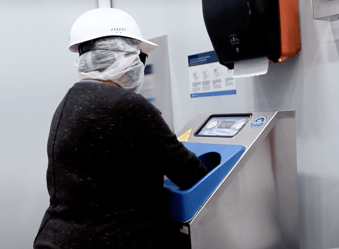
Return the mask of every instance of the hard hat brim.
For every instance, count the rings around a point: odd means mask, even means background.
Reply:
[[[113,38],[114,36],[125,37],[135,39],[141,41],[140,47],[142,51],[142,52],[147,54],[153,51],[158,45],[152,42],[142,39],[131,36],[124,36],[114,35]],[[85,41],[77,41],[76,44],[71,45],[69,48],[70,51],[76,53],[78,53],[78,45]],[[106,36],[102,36],[105,37],[111,36],[113,35],[108,35]],[[94,38],[92,39],[98,39],[96,38],[98,37]],[[85,40],[87,41],[89,40]]]

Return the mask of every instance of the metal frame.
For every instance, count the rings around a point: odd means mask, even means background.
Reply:
[[[313,0],[313,16],[315,20],[334,21],[338,20],[339,18],[339,1],[337,0]]]
[[[188,142],[230,144],[237,144],[246,146],[246,150],[235,166],[220,183],[205,203],[190,221],[185,224],[189,229],[191,244],[191,249],[219,249],[223,248],[252,249],[278,248],[299,249],[299,222],[296,179],[297,173],[295,124],[295,111],[278,111],[276,112],[254,112],[249,121],[238,135],[232,138],[224,139],[209,137],[201,137],[191,136]],[[192,128],[195,132],[210,114],[195,116],[182,130],[183,132]],[[260,116],[266,116],[266,122],[261,127],[253,129],[250,124]]]

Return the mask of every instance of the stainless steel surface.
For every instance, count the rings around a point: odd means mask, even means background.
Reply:
[[[188,142],[203,143],[226,144],[231,144],[242,145],[248,147],[252,144],[261,133],[272,122],[272,118],[276,115],[276,112],[257,112],[252,114],[252,116],[247,123],[243,128],[237,135],[232,138],[218,137],[199,137],[194,135],[200,127],[200,125],[204,123],[209,117],[216,113],[208,113],[194,116],[184,127],[178,134],[179,136],[188,130],[192,128],[192,133],[190,137]],[[255,129],[250,128],[250,125],[253,121],[261,116],[265,116],[267,119],[263,126]],[[226,113],[225,115],[239,114],[237,113]]]
[[[318,20],[333,21],[338,20],[339,18],[339,1],[337,0],[313,0],[313,13],[314,19]]]
[[[296,174],[297,174],[296,159],[295,112],[290,110],[283,112],[267,112],[255,113],[239,134],[232,138],[206,138],[190,136],[189,142],[229,144],[246,145],[246,150],[230,173],[226,176],[203,206],[190,222],[191,240],[192,249],[219,249],[223,248],[238,249],[249,249],[284,248],[295,249],[300,248],[299,241],[299,225],[297,195]],[[183,132],[191,128],[195,131],[211,115],[198,115],[183,128]],[[267,116],[264,126],[254,129],[250,127],[251,122],[261,116]]]

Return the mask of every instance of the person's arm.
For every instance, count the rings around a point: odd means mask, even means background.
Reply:
[[[124,104],[128,106],[124,115],[128,120],[129,126],[138,127],[132,139],[135,146],[139,147],[163,169],[163,172],[169,179],[183,190],[190,188],[204,176],[207,174],[207,170],[199,159],[191,152],[184,147],[182,143],[178,141],[176,136],[170,129],[156,108],[140,95],[136,95]]]

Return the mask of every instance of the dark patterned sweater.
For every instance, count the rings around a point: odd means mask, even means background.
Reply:
[[[142,96],[126,90],[103,84],[88,83],[76,83],[68,92],[58,107],[52,120],[48,142],[48,155],[47,184],[50,197],[50,204],[44,216],[38,233],[34,242],[34,249],[63,249],[164,248],[164,205],[163,180],[164,174],[182,189],[188,189],[206,174],[206,170],[198,158],[180,143],[164,121],[159,111]]]

